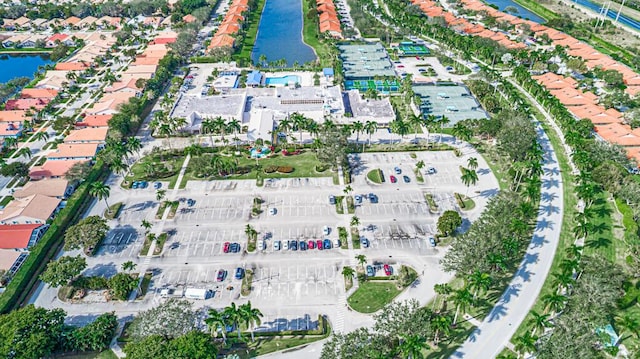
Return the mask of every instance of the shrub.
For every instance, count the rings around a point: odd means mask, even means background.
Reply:
[[[292,173],[294,170],[294,168],[289,166],[281,166],[277,168],[277,171],[281,173]]]
[[[104,277],[98,276],[81,276],[72,283],[73,287],[77,288],[81,288],[91,290],[99,290],[104,289],[108,287],[108,279]]]
[[[264,168],[264,172],[267,173],[273,173],[277,171],[278,169],[278,167],[276,166],[266,166],[268,167]]]

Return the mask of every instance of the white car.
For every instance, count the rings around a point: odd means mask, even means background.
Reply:
[[[271,215],[275,215],[277,212],[276,208],[270,208],[269,210],[269,214]]]
[[[330,227],[326,226],[324,226],[323,229],[323,234],[325,235],[329,235],[331,230]]]
[[[333,244],[334,248],[339,248],[340,246],[340,240],[338,239],[334,239]]]
[[[289,245],[288,241],[284,241],[283,244],[283,250],[287,250],[289,249]]]
[[[259,240],[257,244],[257,249],[260,250],[264,250],[264,246],[265,242],[263,240]]]

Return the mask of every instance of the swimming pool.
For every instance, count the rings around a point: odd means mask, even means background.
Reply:
[[[265,82],[266,86],[286,86],[292,83],[297,84],[295,83],[300,84],[300,77],[295,75],[286,75],[288,76],[278,77],[274,77],[266,78]]]

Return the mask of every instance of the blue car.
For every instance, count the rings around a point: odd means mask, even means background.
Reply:
[[[291,250],[296,251],[297,251],[298,247],[298,242],[294,240],[295,241],[291,241],[289,246]]]
[[[140,181],[142,182],[139,182],[139,188],[147,188],[148,186],[148,182],[144,181]]]
[[[300,241],[299,243],[299,247],[301,251],[303,251],[307,249],[307,243],[304,241]]]
[[[331,241],[329,239],[325,239],[323,242],[323,248],[326,249],[331,249]]]
[[[154,188],[156,189],[160,189],[162,185],[160,182],[155,182],[154,184]]]
[[[236,270],[235,274],[235,278],[238,279],[243,279],[245,274],[245,272],[243,268],[239,267]]]

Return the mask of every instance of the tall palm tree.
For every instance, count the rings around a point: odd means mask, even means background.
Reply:
[[[469,276],[467,280],[470,288],[474,289],[473,295],[473,299],[475,300],[479,291],[487,291],[490,287],[493,281],[493,280],[490,274],[477,270]]]
[[[452,320],[451,316],[446,314],[434,314],[430,322],[431,328],[434,332],[434,344],[438,345],[440,338],[441,334],[446,336],[450,334],[451,330]]]
[[[355,258],[358,262],[360,266],[364,268],[364,264],[366,264],[367,260],[366,256],[362,254],[359,254],[355,256]]]
[[[470,185],[474,185],[476,184],[478,180],[478,176],[476,171],[465,168],[462,168],[462,174],[461,179],[463,183],[467,188],[466,192],[465,193],[465,197],[468,197],[468,192]]]
[[[223,341],[226,345],[226,328],[228,324],[228,319],[224,313],[219,311],[215,309],[210,309],[208,312],[208,318],[206,318],[204,322],[208,326],[211,333],[214,337],[217,337],[218,328],[221,328],[221,332],[223,337]]]
[[[148,233],[152,227],[153,226],[151,222],[150,222],[145,219],[144,218],[141,222],[140,226],[146,230],[144,231]]]
[[[542,301],[544,302],[545,306],[545,313],[552,311],[554,312],[558,312],[563,309],[565,302],[566,304],[567,297],[563,295],[554,292],[546,295],[542,297]]]
[[[362,133],[364,129],[364,124],[360,121],[356,121],[352,123],[352,128],[356,135],[356,143],[359,143],[359,137],[360,133]]]
[[[27,157],[29,160],[32,156],[32,153],[30,148],[28,147],[24,147],[17,151],[16,153],[21,156]]]
[[[371,143],[371,138],[372,134],[376,132],[378,128],[378,126],[377,122],[373,121],[367,121],[364,125],[364,130],[368,135],[368,144],[370,147]],[[363,144],[363,153],[364,151],[364,142]]]
[[[278,122],[277,127],[278,131],[282,133],[283,133],[285,138],[288,138],[289,134],[289,130],[290,132],[292,128],[292,120],[288,117],[286,117]]]
[[[408,123],[400,119],[396,119],[390,123],[390,129],[394,132],[401,136],[401,140],[404,140],[404,136],[409,132],[409,128]]]
[[[355,270],[350,266],[344,266],[342,271],[342,275],[346,278],[352,278],[355,273]]]
[[[49,134],[45,131],[39,131],[34,134],[34,139],[37,141],[47,141],[49,138]]]
[[[438,129],[440,133],[439,138],[439,142],[443,141],[442,140],[443,135],[442,134],[442,128],[450,123],[450,119],[443,115],[437,122],[436,124]]]
[[[242,319],[244,320],[245,324],[249,329],[251,335],[252,341],[255,341],[254,334],[254,327],[261,325],[261,319],[263,315],[259,309],[253,308],[250,301],[247,303],[239,306],[239,310],[241,313]]]
[[[215,133],[215,126],[213,121],[209,118],[206,118],[202,120],[201,127],[201,133],[205,134],[209,134],[211,144],[212,148],[214,146],[213,135],[214,131]]]
[[[356,227],[361,223],[359,218],[357,216],[353,216],[350,221],[350,225],[353,227]]]
[[[453,126],[452,130],[452,134],[456,137],[456,142],[458,138],[459,139],[463,141],[468,141],[470,140],[473,133],[472,133],[471,129],[460,122],[458,122]]]
[[[426,349],[429,347],[424,338],[418,335],[409,335],[407,336],[402,336],[401,342],[398,349],[404,358],[413,359],[420,359],[424,358],[421,350]]]
[[[226,122],[223,117],[219,116],[213,119],[214,132],[215,132],[221,135],[222,141],[224,141],[226,132],[227,130],[227,126]]]
[[[131,261],[127,261],[123,263],[122,263],[121,267],[123,271],[127,271],[127,272],[135,269],[137,265],[133,262]]]
[[[16,147],[18,143],[18,142],[17,138],[12,137],[8,137],[4,139],[4,145],[8,148]]]
[[[522,335],[514,338],[514,343],[515,341],[514,347],[515,351],[519,353],[522,356],[528,352],[535,352],[536,349],[535,344],[538,338],[527,331]]]
[[[109,206],[107,200],[110,194],[110,187],[101,182],[92,182],[89,189],[89,194],[94,197],[99,198],[97,199],[102,200],[104,199],[106,205],[109,212],[111,211]]]
[[[237,119],[233,118],[227,123],[227,131],[234,133],[234,137],[237,137],[237,135],[241,130],[241,126],[240,122]],[[236,150],[238,146],[237,140],[236,143]]]
[[[478,167],[478,161],[476,157],[470,157],[467,162],[467,164],[468,168],[472,170],[476,170]]]
[[[430,138],[430,134],[434,127],[437,123],[438,121],[437,117],[434,115],[431,114],[427,115],[424,121],[424,124],[427,129],[427,146],[428,148]]]
[[[443,310],[446,304],[446,297],[451,294],[453,290],[449,284],[447,283],[444,283],[440,284],[435,284],[434,286],[434,290],[436,294],[436,296],[434,299],[433,308],[435,308],[437,302],[438,296],[444,296],[443,305],[441,306],[441,310]]]
[[[294,112],[290,117],[293,123],[293,127],[299,132],[299,138],[300,146],[302,146],[302,131],[307,128],[306,127],[309,121],[309,119],[303,115],[297,112]]]
[[[244,320],[244,315],[240,308],[236,306],[235,302],[232,302],[230,306],[223,308],[223,314],[228,320],[231,323],[236,327],[238,339],[242,338],[241,337],[240,323]]]
[[[532,326],[533,328],[532,333],[530,334],[534,335],[538,329],[543,330],[551,325],[549,321],[549,314],[544,314],[546,313],[541,314],[536,312],[537,311],[532,310],[530,314],[531,314],[531,318],[528,321],[528,325]]]
[[[409,116],[408,120],[409,124],[413,127],[415,133],[414,134],[414,139],[417,139],[417,136],[418,132],[421,132],[422,126],[425,122],[423,117],[422,114],[417,115],[413,114]]]
[[[456,310],[453,321],[453,325],[455,325],[457,321],[458,316],[460,309],[464,313],[470,304],[471,305],[473,302],[473,296],[466,287],[461,289],[460,289],[453,292],[452,300],[456,305]]]

